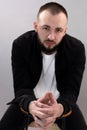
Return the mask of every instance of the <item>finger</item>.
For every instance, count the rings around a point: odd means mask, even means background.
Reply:
[[[49,124],[45,124],[47,123],[41,120],[39,120],[36,116],[36,118],[35,122],[37,127],[40,127],[45,130],[52,126],[54,122],[53,121],[48,123]]]
[[[56,120],[51,117],[48,117],[50,118],[39,120],[36,116],[35,121],[37,127],[41,127],[43,130],[47,130],[49,128],[54,124],[55,121]]]
[[[47,117],[47,114],[43,113],[45,112],[37,111],[35,115],[38,119],[42,119]]]
[[[50,92],[47,93],[42,97],[39,99],[37,100],[40,102],[47,104],[49,100],[49,96]]]
[[[42,120],[42,121],[44,125],[44,127],[48,127],[52,125],[55,121],[56,119],[52,117],[48,117],[48,118]]]
[[[41,103],[42,102],[37,101],[36,106],[42,108],[49,108],[49,105]]]
[[[41,120],[37,118],[36,118],[35,122],[40,126],[43,126],[43,124]]]
[[[56,122],[54,121],[57,119],[52,116],[48,117],[42,120],[47,124],[47,125],[52,122]]]
[[[55,106],[57,105],[51,105],[47,108],[42,109],[44,108],[39,109],[39,111],[45,114],[43,115],[47,117],[55,115]],[[57,108],[56,107],[56,109],[57,109]]]
[[[41,120],[36,117],[35,116],[35,120],[36,126],[43,127],[44,127],[44,123],[41,121],[43,120]]]
[[[53,122],[47,125],[48,126],[43,127],[44,129],[45,130],[51,129],[50,128],[54,123]]]
[[[53,94],[51,92],[49,95],[50,102],[53,104],[57,102]]]

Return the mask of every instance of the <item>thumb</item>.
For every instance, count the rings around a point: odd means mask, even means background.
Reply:
[[[48,104],[49,98],[49,93],[46,93],[43,97],[39,98],[38,101],[45,104]]]
[[[56,100],[53,94],[51,92],[49,95],[50,102],[53,104],[56,103]]]

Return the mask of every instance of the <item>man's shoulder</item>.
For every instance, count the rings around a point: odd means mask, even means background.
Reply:
[[[33,30],[26,32],[22,34],[15,39],[14,38],[13,45],[16,46],[24,48],[27,47],[25,48],[30,47],[36,43],[37,37],[37,35],[35,31]],[[33,42],[34,44],[32,44]]]
[[[61,47],[67,51],[69,51],[71,53],[72,52],[76,53],[82,51],[84,51],[84,47],[85,49],[83,42],[77,38],[74,37],[70,35],[66,34],[63,39],[62,42]]]
[[[25,39],[26,40],[32,38],[36,35],[36,32],[33,30],[29,31],[28,31],[22,34],[15,39],[16,40],[21,40]]]
[[[75,46],[79,47],[77,46],[83,46],[83,44],[81,40],[75,37],[68,34],[66,34],[64,38],[64,43],[65,41],[67,45],[68,44],[73,47]]]

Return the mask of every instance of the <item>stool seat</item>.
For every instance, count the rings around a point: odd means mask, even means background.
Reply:
[[[34,129],[35,130],[36,129],[37,130],[41,130],[41,129],[36,127],[35,122],[34,121],[30,123],[28,127],[28,130],[34,130],[32,129],[33,127]],[[61,130],[55,122],[49,129],[50,130]]]

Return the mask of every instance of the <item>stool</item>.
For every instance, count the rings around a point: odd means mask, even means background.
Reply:
[[[31,130],[33,127],[37,129],[35,130],[41,130],[41,129],[36,127],[35,122],[34,121],[30,123],[27,130]],[[55,122],[49,129],[50,130],[61,130]]]

